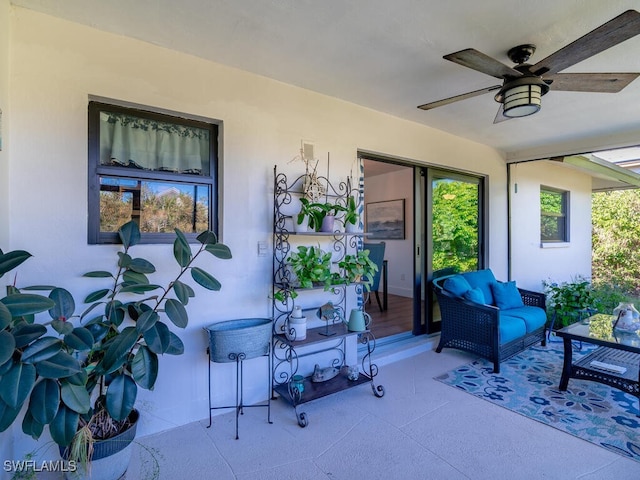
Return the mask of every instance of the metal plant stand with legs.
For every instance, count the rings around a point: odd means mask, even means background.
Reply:
[[[270,413],[271,399],[271,391],[268,392],[267,403],[255,405],[244,405],[243,394],[243,363],[246,358],[246,354],[241,352],[239,353],[230,353],[228,357],[230,361],[236,362],[236,400],[235,405],[212,407],[211,392],[211,363],[216,361],[212,359],[210,347],[207,347],[207,353],[209,357],[208,372],[208,389],[209,411],[209,424],[206,428],[210,428],[212,424],[212,411],[218,409],[223,409],[234,408],[236,413],[235,426],[236,439],[239,439],[238,431],[239,415],[243,414],[243,408],[263,407],[267,407],[267,419],[269,424],[272,424]],[[269,385],[271,385],[271,352],[269,351],[267,355],[268,357]]]

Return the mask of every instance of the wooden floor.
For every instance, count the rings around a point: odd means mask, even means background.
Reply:
[[[377,339],[388,336],[412,331],[413,322],[413,299],[411,298],[388,294],[388,306],[386,311],[381,312],[374,294],[372,293],[370,302],[365,307],[367,312],[371,315],[372,319],[370,329]],[[382,293],[380,293],[380,298],[382,303]]]

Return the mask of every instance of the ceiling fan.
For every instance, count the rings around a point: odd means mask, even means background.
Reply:
[[[640,13],[634,10],[628,10],[533,65],[526,63],[536,50],[535,45],[529,44],[516,46],[508,51],[507,56],[516,65],[511,67],[472,48],[446,55],[442,58],[502,80],[502,85],[496,85],[418,106],[419,109],[428,110],[487,93],[497,91],[495,98],[501,105],[494,121],[496,123],[512,118],[532,115],[541,109],[541,97],[551,90],[566,91],[614,93],[621,90],[638,77],[640,73],[558,73],[567,68],[639,34],[640,34]]]

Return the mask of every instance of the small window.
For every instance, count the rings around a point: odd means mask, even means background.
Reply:
[[[541,224],[541,240],[543,243],[560,242],[569,242],[568,214],[569,192],[557,190],[545,187],[541,187],[540,194]]]
[[[89,102],[89,243],[118,243],[117,230],[124,223],[133,220],[139,224],[143,243],[162,243],[174,241],[174,228],[180,228],[191,241],[203,230],[211,230],[217,233],[217,190],[218,124],[96,102]]]

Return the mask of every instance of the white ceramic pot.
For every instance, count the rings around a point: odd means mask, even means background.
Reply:
[[[306,317],[303,316],[298,318],[292,317],[289,318],[289,325],[288,338],[293,341],[298,341],[306,339],[307,322]]]

